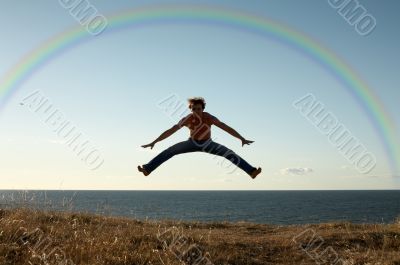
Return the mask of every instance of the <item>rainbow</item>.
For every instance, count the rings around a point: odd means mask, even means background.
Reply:
[[[380,140],[387,156],[393,175],[399,174],[400,157],[399,141],[394,123],[386,111],[384,106],[377,96],[352,68],[331,51],[305,34],[272,20],[252,14],[220,7],[205,5],[153,5],[125,11],[106,16],[108,23],[107,28],[100,34],[105,34],[129,27],[151,25],[155,23],[197,23],[215,26],[229,27],[234,29],[257,34],[279,42],[299,52],[321,66],[341,84],[357,103],[366,115]],[[101,36],[94,36],[89,34],[84,26],[79,25],[63,32],[47,41],[21,59],[2,79],[0,85],[0,109],[4,107],[9,98],[17,91],[19,87],[31,77],[36,71],[68,49],[87,41],[93,40]]]

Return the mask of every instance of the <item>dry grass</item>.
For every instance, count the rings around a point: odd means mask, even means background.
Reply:
[[[143,221],[126,218],[108,217],[90,214],[32,210],[21,208],[15,209],[0,210],[0,264],[119,264],[206,264],[207,259],[213,264],[370,264],[400,264],[400,223],[388,224],[354,224],[346,222],[305,225],[282,226],[247,223],[214,223],[184,222],[168,220],[160,221]]]

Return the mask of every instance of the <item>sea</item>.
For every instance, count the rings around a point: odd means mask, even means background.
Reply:
[[[219,222],[247,222],[283,225],[345,221],[356,223],[387,223],[400,222],[400,190],[315,190],[293,191],[173,191],[95,191],[79,190],[75,191],[47,190],[0,190],[0,208],[28,207],[37,209],[80,212],[99,214],[107,216],[119,216],[133,218],[141,220],[160,220],[164,219],[184,221]]]

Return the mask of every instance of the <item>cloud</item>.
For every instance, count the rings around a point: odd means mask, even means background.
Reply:
[[[343,179],[354,179],[358,180],[375,179],[381,179],[386,181],[391,179],[395,179],[396,177],[396,175],[368,175],[360,173],[359,173],[355,175],[339,175],[333,176],[338,179],[340,178]]]
[[[375,176],[373,177],[380,178],[390,178],[399,179],[400,177],[400,175],[383,175],[379,176]]]
[[[314,172],[314,170],[310,168],[284,168],[286,169],[281,169],[280,171],[282,175],[305,175]]]
[[[230,178],[223,178],[219,179],[216,179],[217,182],[232,182],[234,181]]]
[[[65,140],[61,140],[47,139],[47,142],[54,144],[64,144],[65,142]]]

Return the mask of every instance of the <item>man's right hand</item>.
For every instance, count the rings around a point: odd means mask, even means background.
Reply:
[[[255,141],[247,140],[243,138],[242,140],[241,138],[242,144],[242,148],[245,144],[249,145]]]
[[[155,142],[152,142],[152,143],[144,145],[141,146],[144,148],[150,147],[152,150],[153,146],[154,148]]]

